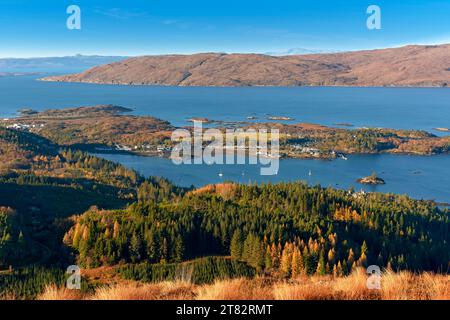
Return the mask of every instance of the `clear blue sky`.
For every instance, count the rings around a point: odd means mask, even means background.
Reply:
[[[366,49],[414,44],[450,43],[450,0],[371,0],[270,0],[211,0],[207,1],[187,0],[0,0],[0,57],[19,57],[85,54],[120,55],[208,52],[281,52],[291,48],[303,48],[328,51]],[[379,5],[382,10],[382,30],[371,31],[366,28],[366,9],[371,4]],[[82,30],[67,30],[66,25],[66,8],[72,4],[79,5],[82,11]]]

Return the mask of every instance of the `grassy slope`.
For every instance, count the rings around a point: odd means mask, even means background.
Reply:
[[[94,293],[83,295],[74,293],[68,290],[50,286],[37,298],[41,300],[71,300],[78,299],[101,300],[235,300],[364,300],[385,300],[450,300],[450,276],[436,275],[427,273],[419,275],[407,272],[395,273],[387,271],[381,275],[381,290],[371,290],[367,288],[367,277],[362,270],[358,270],[347,277],[335,278],[327,276],[302,277],[288,281],[281,279],[263,278],[247,279],[219,280],[212,284],[200,285],[195,285],[188,282],[163,282],[152,284],[143,284],[135,282],[122,282],[114,285],[98,288]]]

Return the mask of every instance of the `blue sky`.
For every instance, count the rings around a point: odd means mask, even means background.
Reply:
[[[189,0],[22,0],[0,0],[0,57],[26,57],[82,54],[127,55],[208,52],[282,52],[292,48],[302,48],[326,51],[338,51],[400,46],[406,44],[423,44],[450,43],[450,1],[416,0],[310,0],[278,1],[257,0],[211,0],[207,1]],[[382,13],[382,30],[368,30],[366,26],[366,8],[373,3],[381,7]],[[66,8],[73,3],[81,8],[82,30],[67,30],[66,25]]]

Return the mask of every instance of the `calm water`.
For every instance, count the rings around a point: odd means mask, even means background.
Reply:
[[[28,107],[38,110],[86,105],[113,104],[133,108],[135,114],[155,116],[169,121],[175,125],[186,125],[189,117],[205,117],[216,120],[245,121],[247,116],[256,116],[263,119],[269,115],[290,116],[297,122],[309,122],[330,125],[337,123],[349,123],[359,126],[384,127],[410,129],[421,129],[442,135],[446,134],[432,130],[436,127],[450,127],[450,88],[321,88],[315,87],[293,88],[227,88],[123,86],[41,82],[30,76],[17,77],[0,77],[0,117],[16,116],[18,108]],[[176,166],[166,159],[123,155],[104,155],[105,158],[120,162],[145,174],[163,176],[180,185],[201,185],[228,180],[243,182],[256,181],[269,181],[305,180],[312,184],[342,188],[354,187],[371,191],[406,193],[414,197],[450,202],[450,156],[429,157],[382,155],[357,155],[349,157],[348,161],[284,160],[280,163],[279,175],[272,177],[261,177],[257,166],[210,166],[206,165]],[[354,179],[371,174],[375,170],[388,183],[383,186],[360,186]],[[223,173],[223,178],[218,176],[219,171]],[[308,175],[310,169],[313,175]]]
[[[192,117],[205,117],[216,120],[237,121],[246,121],[246,116],[256,116],[263,119],[270,115],[288,116],[295,119],[295,122],[309,122],[330,125],[338,123],[350,123],[356,126],[385,127],[408,129],[420,129],[431,131],[436,127],[450,127],[450,88],[354,88],[310,87],[288,88],[223,88],[177,87],[123,86],[68,83],[54,83],[35,81],[36,77],[24,76],[22,77],[0,77],[0,117],[15,116],[18,108],[27,107],[39,110],[83,105],[106,104],[115,104],[135,109],[135,114],[155,116],[169,121],[175,125],[187,125],[186,120]],[[434,130],[434,134],[442,134]]]
[[[406,194],[419,199],[433,199],[443,202],[450,202],[450,157],[446,155],[440,155],[431,157],[421,156],[393,155],[351,155],[346,161],[338,159],[333,161],[288,159],[281,160],[278,174],[274,176],[260,176],[260,166],[250,165],[176,165],[169,160],[161,158],[118,154],[105,154],[101,157],[117,162],[134,169],[146,176],[162,176],[181,186],[198,186],[232,180],[241,183],[269,181],[273,182],[302,180],[314,185],[320,183],[322,186],[347,189],[353,187],[357,190],[388,192]],[[358,178],[369,175],[375,171],[386,181],[386,185],[368,186],[359,184],[354,181]],[[219,173],[224,174],[220,178]]]

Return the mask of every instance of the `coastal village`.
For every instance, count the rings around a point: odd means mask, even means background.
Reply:
[[[109,105],[49,110],[38,112],[31,109],[20,109],[20,116],[13,118],[4,118],[0,124],[9,129],[27,131],[40,135],[60,145],[81,145],[99,151],[109,151],[128,152],[152,156],[169,157],[178,143],[171,139],[172,132],[177,128],[172,126],[166,121],[151,117],[134,116],[121,114],[132,110],[124,107]],[[256,138],[251,135],[249,129],[263,129],[269,131],[274,128],[280,131],[279,158],[319,159],[326,160],[338,159],[347,160],[349,154],[364,153],[396,153],[429,155],[450,152],[450,136],[437,136],[424,131],[371,128],[359,128],[345,129],[305,123],[291,124],[284,124],[280,122],[236,122],[232,123],[202,118],[192,118],[187,121],[202,119],[203,123],[214,123],[216,128],[223,131],[229,128],[243,129],[236,137],[248,141]],[[229,146],[224,143],[223,152],[232,150],[253,156],[272,157],[271,152],[258,147],[254,150],[249,144]],[[276,116],[279,121],[293,118]],[[204,140],[203,148],[207,147],[211,141]],[[191,127],[184,128],[192,131]],[[268,146],[270,151],[270,140]]]

